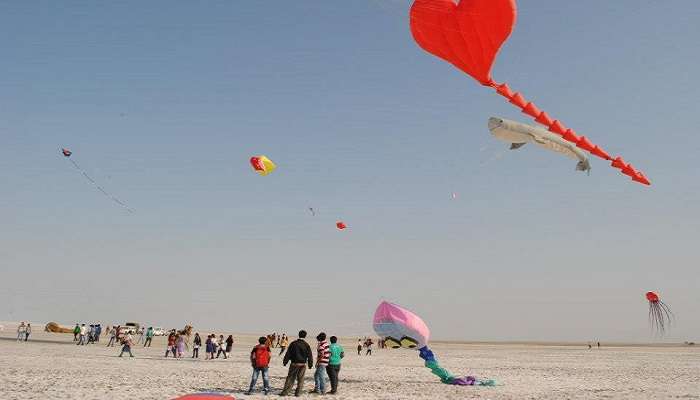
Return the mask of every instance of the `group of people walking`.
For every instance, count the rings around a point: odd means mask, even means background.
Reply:
[[[338,380],[342,358],[344,357],[344,349],[338,343],[337,336],[331,336],[328,341],[325,332],[320,332],[317,337],[314,383],[314,389],[309,393],[326,394],[326,373],[330,381],[331,389],[328,394],[336,394],[338,389]],[[305,339],[307,335],[307,331],[301,330],[298,334],[298,339],[289,344],[283,359],[283,366],[290,365],[283,389],[280,395],[285,396],[289,395],[296,381],[295,395],[300,396],[303,390],[303,383],[306,370],[314,368],[314,359],[311,347]],[[253,372],[249,388],[246,394],[253,394],[258,378],[262,372],[263,380],[263,390],[266,395],[270,392],[269,373],[269,365],[271,357],[271,347],[269,343],[269,337],[259,337],[259,344],[252,349],[250,356]]]
[[[102,328],[100,324],[91,324],[87,328],[85,324],[80,324],[76,323],[75,327],[73,328],[73,332],[74,336],[73,341],[78,343],[76,345],[84,345],[98,343],[102,332]]]
[[[280,335],[274,332],[265,337],[265,346],[272,348],[276,348],[274,347],[280,348],[279,355],[282,355],[285,351],[289,344],[289,339],[285,332]]]
[[[166,359],[171,353],[174,358],[183,358],[186,350],[187,345],[186,340],[186,335],[178,333],[175,329],[172,329],[168,335],[165,354]]]
[[[32,331],[31,324],[29,323],[21,322],[17,329],[17,342],[23,342],[21,341],[27,342],[31,334],[31,329]]]
[[[128,353],[130,357],[134,357],[131,348],[134,344],[134,340],[130,330],[125,330],[119,325],[115,327],[107,326],[105,333],[110,336],[106,347],[114,347],[115,344],[121,344],[121,351],[118,357],[122,357],[124,353]],[[86,345],[99,343],[102,332],[102,328],[101,324],[91,324],[88,326],[76,323],[73,332],[74,336],[73,341],[78,343],[76,345]]]
[[[358,338],[357,349],[357,355],[361,355],[363,348],[366,350],[365,355],[371,355],[372,353],[372,347],[374,343],[372,339],[368,337],[365,337],[364,340]],[[379,343],[382,343],[382,340],[380,338]],[[381,344],[380,347],[381,349]]]
[[[228,354],[231,353],[234,342],[232,335],[230,335],[225,340],[223,335],[221,335],[217,338],[215,334],[209,334],[204,343],[206,353],[205,360],[212,360],[223,355],[224,360],[228,358]],[[202,340],[199,333],[195,333],[193,344],[193,349],[192,358],[199,358],[199,350],[202,345]],[[167,351],[166,356],[167,358]]]
[[[288,396],[296,383],[295,395],[300,396],[303,390],[304,377],[307,369],[314,369],[314,389],[308,393],[323,394],[337,394],[341,361],[345,355],[343,347],[339,344],[336,336],[328,337],[323,331],[316,336],[316,357],[314,358],[311,347],[306,340],[307,332],[301,329],[297,339],[290,343],[286,333],[279,336],[275,333],[260,337],[250,354],[250,360],[253,370],[250,385],[246,394],[253,394],[259,375],[262,374],[264,394],[271,392],[269,374],[272,348],[280,347],[279,355],[284,354],[282,364],[289,367],[281,396]],[[121,346],[120,358],[126,353],[133,358],[132,347],[144,341],[143,347],[150,347],[155,332],[151,326],[147,329],[141,328],[135,332],[140,336],[136,344],[131,330],[118,327],[107,327],[106,332],[110,337],[107,347],[112,347],[118,342]],[[199,333],[195,333],[193,341],[193,352],[191,358],[199,358],[199,349],[204,345],[206,352],[205,360],[210,360],[221,357],[227,359],[234,343],[233,335],[229,335],[226,340],[223,335],[208,334],[204,343]],[[73,330],[74,340],[79,346],[99,342],[102,329],[101,324],[76,324]],[[182,358],[188,346],[187,335],[172,329],[167,338],[166,359],[171,353],[174,358]],[[17,341],[27,341],[31,333],[31,324],[22,322],[17,329]],[[367,355],[371,354],[372,340],[366,337],[365,340],[358,339],[358,355],[364,347]],[[330,391],[326,392],[326,374],[330,383]]]

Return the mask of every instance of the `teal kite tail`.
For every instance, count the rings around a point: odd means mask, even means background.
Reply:
[[[472,386],[476,385],[481,386],[495,386],[496,382],[491,379],[478,379],[472,376],[456,377],[444,368],[440,366],[432,351],[426,346],[419,349],[419,354],[422,359],[425,360],[425,366],[430,369],[433,374],[439,377],[442,383],[463,386]]]
[[[455,378],[452,374],[444,368],[439,366],[436,360],[425,361],[425,366],[430,369],[432,373],[440,378],[443,383],[449,383]]]

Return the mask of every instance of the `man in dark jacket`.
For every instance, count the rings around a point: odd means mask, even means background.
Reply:
[[[296,379],[297,385],[295,395],[299,397],[303,389],[303,381],[307,365],[310,370],[313,366],[313,361],[311,347],[304,339],[307,335],[306,331],[302,330],[298,334],[299,338],[290,344],[285,354],[283,362],[284,367],[291,362],[283,390],[280,394],[282,396],[288,396]]]

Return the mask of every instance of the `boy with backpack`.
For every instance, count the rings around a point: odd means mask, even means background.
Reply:
[[[264,337],[260,337],[258,341],[260,343],[251,350],[250,358],[253,369],[249,390],[244,394],[248,395],[252,394],[260,372],[262,372],[263,379],[264,393],[266,396],[270,391],[270,386],[268,369],[271,356],[271,352],[270,348],[266,343],[267,339]]]

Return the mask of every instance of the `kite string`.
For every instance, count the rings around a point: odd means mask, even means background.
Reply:
[[[479,168],[483,168],[487,166],[496,161],[500,160],[507,151],[508,150],[495,150],[497,151],[491,153],[489,157],[485,160],[480,162],[479,164]],[[489,150],[489,146],[484,146],[483,151]],[[479,151],[482,152],[482,150]]]
[[[126,204],[108,192],[102,187],[81,168],[78,163],[71,158],[67,157],[68,159],[79,172],[96,188],[107,197],[130,213],[135,211]]]

